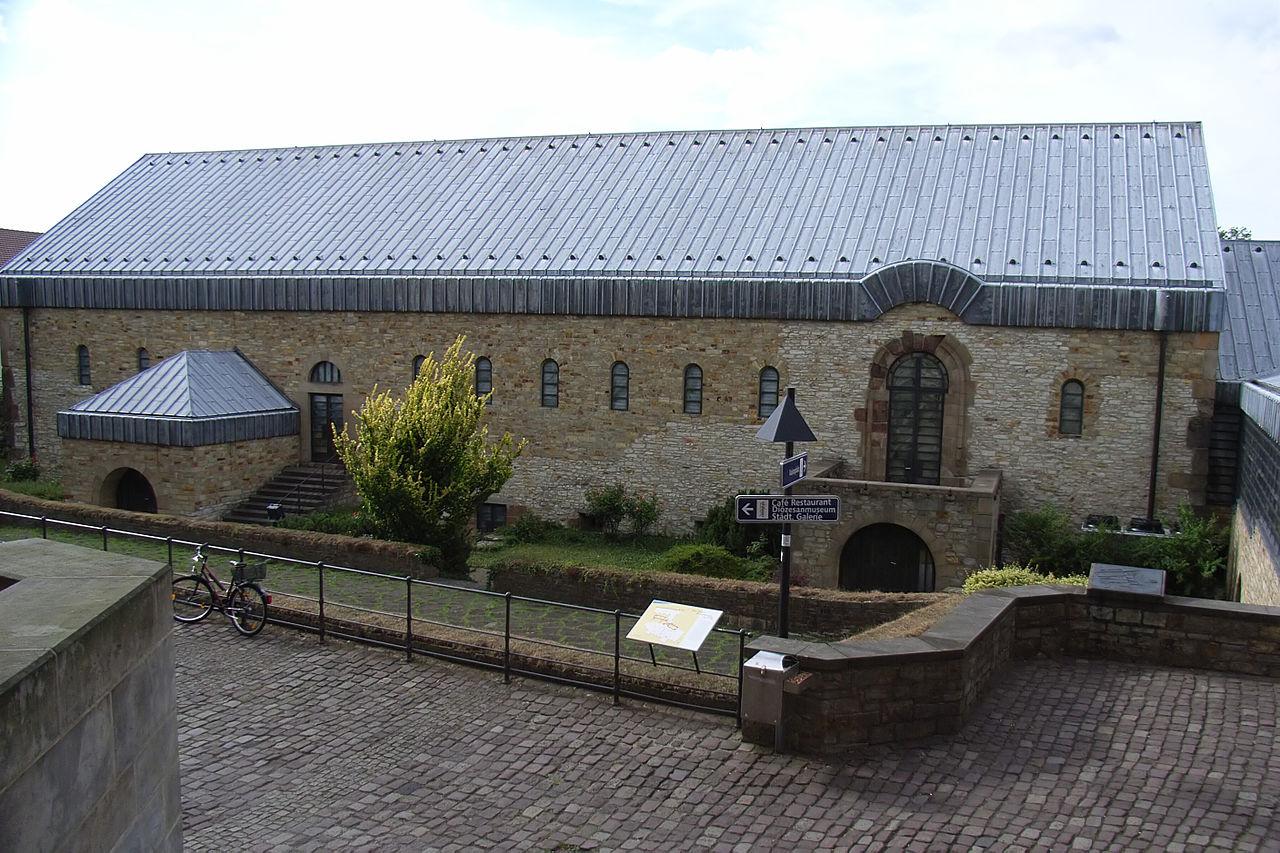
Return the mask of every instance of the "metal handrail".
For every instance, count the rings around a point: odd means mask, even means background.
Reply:
[[[438,581],[424,580],[252,551],[101,526],[0,510],[0,518],[11,518],[39,524],[42,538],[48,539],[49,524],[101,534],[102,548],[107,552],[110,534],[167,543],[168,565],[174,566],[173,545],[234,554],[241,563],[248,557],[312,568],[317,572],[318,625],[290,622],[273,615],[269,621],[318,633],[321,642],[331,636],[404,650],[408,659],[416,654],[503,671],[507,681],[512,673],[612,693],[616,704],[621,695],[733,716],[740,725],[745,645],[751,634],[745,630],[715,627],[713,633],[736,636],[738,649],[736,672],[716,672],[693,667],[667,662],[658,663],[651,650],[649,660],[622,652],[621,620],[639,618],[640,614],[463,587]],[[403,584],[405,591],[404,629],[400,643],[330,627],[326,617],[325,570]],[[520,602],[600,615],[613,623],[613,652],[511,633],[511,603]],[[733,711],[710,705],[700,705],[667,696],[625,688],[621,667],[623,660],[734,680],[736,694],[707,692],[735,702]],[[501,632],[418,617],[412,611],[414,586],[444,589],[454,593],[501,599],[505,601],[505,624]],[[511,643],[513,638],[526,645],[544,646],[613,657],[610,684],[570,677],[562,673],[515,666]],[[501,638],[502,663],[496,664],[479,654],[473,657],[414,645],[415,630],[415,622]],[[519,657],[532,663],[564,665],[565,661],[523,653]],[[588,675],[606,671],[578,662],[572,668]],[[481,649],[465,643],[453,643],[457,647]],[[354,608],[361,611],[379,612],[360,607]],[[630,674],[627,679],[635,683],[636,676]],[[398,619],[399,614],[383,613]]]
[[[333,464],[341,465],[341,458],[336,454],[326,459],[318,461],[321,466],[318,472],[314,472],[296,484],[294,488],[281,499],[280,504],[285,505],[292,497],[295,504],[295,513],[301,514],[301,489],[319,477],[321,490],[328,491],[328,466]],[[314,463],[318,460],[310,460]]]

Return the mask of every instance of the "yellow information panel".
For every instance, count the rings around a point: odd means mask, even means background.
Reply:
[[[627,639],[693,651],[697,651],[723,614],[722,611],[656,600],[649,606],[633,628],[627,635]]]

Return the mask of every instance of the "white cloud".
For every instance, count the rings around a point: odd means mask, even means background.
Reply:
[[[1220,218],[1280,239],[1280,164],[1271,152],[1280,124],[1280,11],[1271,0],[1220,3],[1081,0],[1070,4],[1036,4],[1015,0],[611,0],[585,5],[577,0],[461,0],[432,2],[280,0],[174,3],[164,0],[25,0],[0,5],[0,29],[6,40],[0,70],[0,227],[46,229],[144,152],[480,136],[755,126],[1125,120],[1204,120]]]

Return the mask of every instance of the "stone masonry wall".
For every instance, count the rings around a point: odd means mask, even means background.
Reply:
[[[62,439],[62,479],[66,501],[115,506],[113,473],[125,468],[133,468],[145,476],[155,492],[158,512],[214,521],[249,496],[282,468],[296,461],[297,437],[274,438],[194,447],[159,446],[133,443]]]
[[[953,456],[962,476],[986,467],[1002,470],[1006,512],[1053,501],[1075,516],[1101,512],[1126,518],[1145,513],[1158,343],[1157,333],[969,326],[938,305],[899,306],[872,323],[565,316],[340,313],[110,311],[32,309],[37,457],[56,471],[61,458],[53,420],[57,411],[136,372],[136,348],[146,346],[154,359],[185,349],[238,347],[300,406],[304,422],[295,455],[308,455],[307,394],[342,392],[349,417],[372,387],[399,390],[409,383],[414,356],[444,350],[458,334],[467,334],[467,350],[492,359],[494,392],[490,426],[531,439],[512,479],[495,499],[557,519],[576,519],[586,488],[614,481],[658,495],[665,505],[659,527],[688,532],[709,507],[731,493],[776,489],[781,449],[756,440],[758,372],[766,364],[778,368],[783,386],[796,386],[799,408],[821,440],[804,448],[823,458],[844,459],[853,479],[868,471],[869,438],[856,414],[866,407],[872,362],[890,341],[945,336],[948,350],[967,354],[971,376],[953,383],[968,399]],[[1216,334],[1170,334],[1157,508],[1167,514],[1181,501],[1199,502],[1205,455],[1200,421],[1212,411]],[[1089,413],[1084,437],[1058,437],[1050,414],[1064,375],[1086,377]],[[19,394],[24,387],[20,310],[0,311],[0,339]],[[703,414],[682,414],[682,373],[688,364],[699,364],[704,374]],[[610,367],[620,359],[631,369],[629,410],[609,409]],[[540,365],[549,357],[560,363],[560,406],[540,407]],[[343,385],[314,386],[307,381],[311,366],[325,359],[341,369]],[[90,349],[93,385],[76,385],[75,350],[82,343]],[[15,431],[21,445],[25,422]]]
[[[762,636],[748,645],[751,651],[765,650],[794,657],[799,669],[783,686],[783,740],[791,749],[814,754],[837,753],[862,744],[910,740],[959,730],[988,687],[1012,660],[1062,654],[1161,666],[1191,667],[1270,678],[1280,677],[1280,608],[1167,596],[1150,598],[1064,587],[1025,587],[980,591],[968,597],[922,636],[873,642],[813,643]],[[743,719],[744,739],[772,746],[775,735],[773,726]]]

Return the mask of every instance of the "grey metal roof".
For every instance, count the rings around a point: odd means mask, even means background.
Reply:
[[[1272,376],[1265,380],[1245,382],[1241,387],[1240,406],[1246,415],[1276,442],[1280,445],[1280,376]]]
[[[676,132],[540,137],[145,155],[4,267],[4,277],[363,276],[626,278],[863,278],[888,264],[909,259],[942,260],[967,270],[987,282],[1220,286],[1223,272],[1200,124],[1170,123],[927,126]]]
[[[1280,241],[1234,240],[1221,243],[1226,289],[1226,321],[1219,343],[1219,378],[1223,381],[1236,381],[1267,376],[1280,372]]]
[[[164,359],[136,375],[57,413],[58,432],[61,437],[190,446],[298,434],[298,408],[238,351],[185,351]]]

